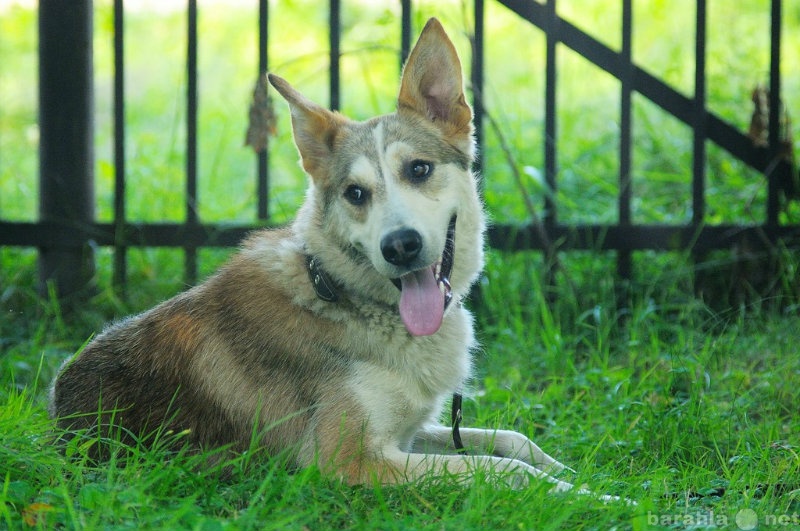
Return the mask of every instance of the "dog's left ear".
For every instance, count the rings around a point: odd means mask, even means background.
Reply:
[[[438,126],[450,138],[460,144],[465,140],[471,145],[471,127],[472,112],[465,100],[461,65],[455,48],[437,19],[431,18],[424,28],[404,67],[398,101],[398,110],[411,110],[421,114]]]
[[[339,114],[330,111],[306,98],[281,77],[270,73],[267,77],[273,86],[286,100],[290,106],[294,139],[300,155],[303,167],[315,182],[319,184],[327,178],[328,166],[333,145],[342,125],[347,122],[346,118]]]

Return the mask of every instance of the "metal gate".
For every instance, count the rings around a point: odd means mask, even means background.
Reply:
[[[551,191],[559,187],[557,152],[557,46],[569,48],[620,81],[620,116],[618,222],[609,224],[564,224],[559,221],[559,204],[548,194],[542,207],[543,217],[525,225],[497,223],[488,230],[490,246],[501,249],[541,249],[550,254],[577,249],[617,251],[617,273],[626,278],[631,275],[632,252],[643,250],[689,250],[697,255],[745,241],[751,246],[767,251],[779,245],[796,246],[800,241],[800,225],[779,222],[780,204],[800,195],[796,171],[787,155],[780,129],[782,0],[771,0],[770,49],[767,135],[760,143],[710,111],[706,103],[706,0],[696,0],[694,56],[695,60],[694,95],[689,98],[632,62],[632,0],[622,0],[622,48],[615,51],[558,15],[555,0],[499,0],[502,5],[543,32],[546,39],[544,178]],[[125,85],[123,0],[114,0],[114,214],[112,223],[99,223],[94,220],[92,160],[92,1],[78,0],[70,2],[39,2],[40,132],[40,221],[33,222],[0,221],[0,245],[39,248],[42,280],[55,279],[61,293],[79,291],[93,271],[92,246],[106,246],[114,248],[114,282],[126,283],[126,251],[132,247],[173,247],[185,250],[185,280],[193,284],[197,278],[197,249],[209,246],[235,246],[250,229],[271,223],[269,150],[257,154],[257,219],[251,224],[235,226],[203,223],[198,217],[197,172],[197,83],[198,1],[187,0],[186,109],[185,221],[177,223],[133,223],[126,219]],[[691,194],[692,220],[684,225],[640,225],[632,221],[631,142],[631,95],[637,93],[690,127],[693,135]],[[709,140],[764,175],[767,188],[765,219],[753,224],[708,224],[706,217],[706,144]],[[485,116],[482,95],[484,79],[485,9],[484,0],[476,0],[471,4],[473,24],[470,76],[478,144],[484,139]],[[329,0],[330,108],[339,107],[341,1]],[[258,0],[259,73],[268,69],[269,1]],[[412,37],[412,0],[401,0],[400,65],[408,53]]]

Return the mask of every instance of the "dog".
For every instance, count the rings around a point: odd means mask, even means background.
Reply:
[[[468,482],[480,468],[518,488],[537,478],[550,482],[556,492],[573,488],[553,475],[567,469],[519,432],[461,427],[459,433],[466,452],[457,450],[452,427],[439,423],[442,408],[470,376],[472,351],[476,348],[472,317],[463,303],[483,266],[485,215],[472,165],[475,150],[471,109],[465,99],[461,65],[455,48],[437,19],[430,19],[403,68],[396,112],[359,123],[315,104],[277,75],[268,74],[269,82],[289,104],[294,138],[303,168],[310,178],[306,199],[289,227],[261,230],[249,236],[229,262],[207,280],[148,311],[113,324],[63,365],[51,388],[50,411],[64,433],[92,433],[101,438],[113,432],[139,437],[158,429],[186,435],[182,441],[197,449],[226,447],[233,451],[247,451],[255,434],[258,446],[271,454],[288,455],[294,467],[315,467],[350,484],[397,484],[430,477],[458,477]]]

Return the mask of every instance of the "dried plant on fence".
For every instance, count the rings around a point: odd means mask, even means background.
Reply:
[[[245,146],[250,146],[257,153],[261,152],[266,150],[268,143],[268,137],[276,135],[276,118],[273,107],[272,100],[268,93],[267,80],[265,75],[260,75],[254,87],[252,101],[249,108],[248,125],[245,142]]]

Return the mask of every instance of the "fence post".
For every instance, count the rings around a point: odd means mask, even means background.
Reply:
[[[51,223],[64,229],[67,241],[55,242],[48,246],[40,248],[39,263],[40,291],[46,292],[47,281],[53,281],[60,299],[80,293],[88,286],[94,271],[93,253],[89,245],[89,229],[94,220],[93,159],[93,137],[92,0],[44,0],[39,2],[38,21],[39,49],[40,217],[42,222]]]

